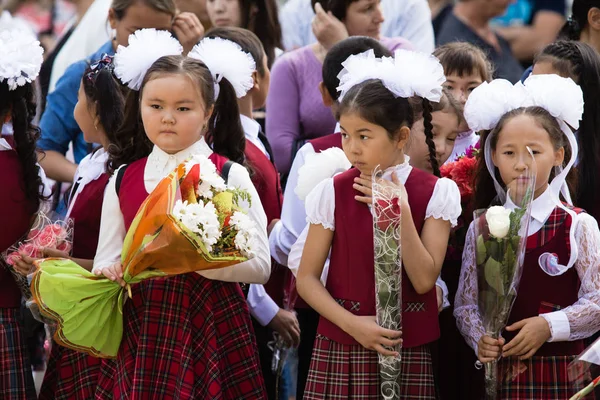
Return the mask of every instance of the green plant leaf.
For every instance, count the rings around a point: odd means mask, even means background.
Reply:
[[[484,263],[487,256],[487,249],[482,235],[477,236],[476,245],[476,261],[477,265],[481,265]]]
[[[500,262],[496,261],[493,257],[489,257],[486,262],[484,268],[485,268],[484,272],[486,280],[489,286],[496,290],[499,295],[504,295],[504,286],[502,276],[502,266]]]

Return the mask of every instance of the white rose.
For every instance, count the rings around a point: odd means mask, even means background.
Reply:
[[[493,206],[488,209],[485,216],[488,226],[491,235],[499,239],[502,239],[508,234],[510,226],[510,215],[512,211],[501,206]]]

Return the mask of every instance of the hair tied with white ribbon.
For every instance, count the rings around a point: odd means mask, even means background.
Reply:
[[[340,83],[337,89],[341,93],[340,100],[356,85],[372,79],[380,80],[385,87],[397,97],[409,98],[415,95],[438,103],[442,95],[442,85],[446,80],[442,66],[437,58],[429,54],[400,49],[395,51],[393,57],[376,58],[372,50],[359,54],[351,56],[342,64],[344,68],[338,76]]]
[[[241,47],[236,43],[222,38],[205,38],[198,43],[188,54],[189,57],[200,60],[207,66],[211,73],[215,82],[215,100],[219,96],[219,83],[224,77],[231,84],[235,91],[237,98],[244,97],[254,85],[252,74],[256,71],[256,63],[250,54],[243,51]]]
[[[129,36],[129,43],[127,47],[119,45],[114,60],[114,71],[116,76],[131,89],[136,91],[140,90],[142,83],[147,72],[154,63],[162,57],[180,55],[183,53],[183,48],[177,39],[172,36],[170,32],[166,31],[158,30],[151,28],[138,30]]]
[[[0,82],[6,81],[8,87],[11,91],[34,81],[39,74],[43,60],[43,49],[37,39],[29,32],[18,29],[12,30],[0,30]]]

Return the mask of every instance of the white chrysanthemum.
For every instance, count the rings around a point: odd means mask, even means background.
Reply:
[[[582,89],[570,78],[564,78],[554,74],[548,75],[532,75],[525,81],[524,85],[532,99],[534,105],[544,108],[554,117],[565,122],[577,130],[584,111],[584,105]]]
[[[236,248],[247,258],[253,258],[256,254],[256,237],[258,232],[253,221],[243,212],[234,212],[230,220],[230,224],[238,231],[234,240]]]
[[[43,60],[43,50],[40,44],[33,35],[25,31],[19,30],[4,30],[0,32],[0,82],[6,81],[10,90],[14,90],[18,87],[34,81],[38,77]]]
[[[378,79],[381,68],[381,59],[377,59],[372,49],[359,54],[349,56],[341,65],[345,68],[338,74],[339,84],[336,91],[340,92],[340,101],[346,95],[351,88],[361,83],[371,79]]]
[[[415,95],[429,100],[433,102],[439,102],[442,95],[442,86],[446,79],[442,65],[436,57],[430,54],[400,49],[395,51],[393,61],[394,66],[393,73],[383,78],[384,85],[398,97],[409,97]],[[409,95],[403,95],[408,91]]]
[[[221,78],[227,79],[233,87],[238,98],[244,97],[254,84],[252,75],[256,70],[256,64],[251,55],[243,51],[238,44],[231,41],[220,38],[205,38],[192,49],[188,54],[189,57],[200,60],[206,64],[216,82],[220,82]]]
[[[336,147],[322,151],[319,153],[314,153],[308,154],[305,160],[305,164],[298,170],[298,183],[295,189],[295,192],[301,200],[305,200],[309,193],[322,181],[332,177],[336,174],[348,170],[352,165],[342,150]]]
[[[227,189],[225,182],[217,172],[216,167],[210,159],[204,155],[196,154],[185,164],[186,171],[189,172],[194,165],[198,164],[200,167],[200,183],[196,191],[197,195],[211,200],[213,196],[213,192],[220,192]]]
[[[134,90],[139,90],[145,75],[149,68],[160,58],[164,56],[177,55],[181,55],[183,51],[181,44],[172,36],[170,32],[157,30],[152,28],[138,30],[129,36],[129,43],[127,47],[119,45],[114,59],[115,69],[114,67],[115,74],[120,80],[130,88]]]
[[[221,235],[220,226],[215,205],[210,201],[206,205],[202,203],[192,204],[178,200],[175,205],[173,211],[173,215],[187,227],[192,232],[200,236],[208,251],[212,251],[212,246],[217,242]]]

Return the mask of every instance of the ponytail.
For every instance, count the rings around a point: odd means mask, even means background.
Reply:
[[[239,111],[236,94],[234,88],[224,77],[219,84],[219,93],[211,116],[208,123],[208,130],[206,136],[206,141],[212,148],[214,152],[225,157],[237,163],[244,165],[245,155],[245,135],[241,124]]]
[[[429,157],[434,176],[441,177],[438,161],[436,155],[436,147],[433,138],[432,111],[432,105],[430,101],[424,98],[423,99],[423,120],[426,143],[429,149]]]
[[[571,40],[578,41],[580,38],[582,29],[578,21],[577,22],[572,15],[565,23],[558,34],[558,38],[565,40]]]

